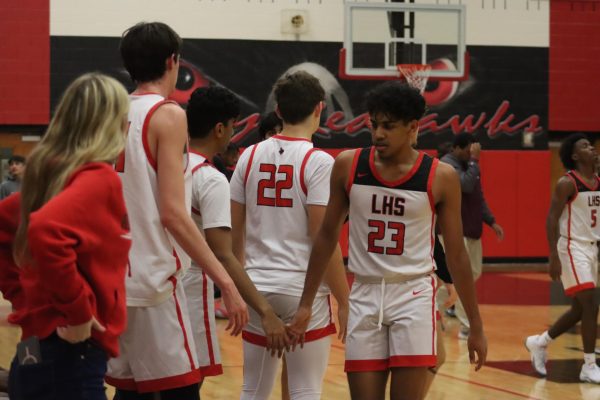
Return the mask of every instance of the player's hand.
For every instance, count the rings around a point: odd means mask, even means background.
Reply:
[[[338,303],[338,312],[337,312],[339,328],[338,331],[338,339],[345,343],[347,332],[348,317],[349,311],[349,307],[347,303],[342,305]]]
[[[228,325],[226,326],[226,330],[231,330],[230,333],[233,336],[237,336],[241,333],[244,326],[248,323],[249,317],[247,306],[240,295],[236,287],[232,283],[228,289],[221,288],[223,303],[225,306],[229,316]]]
[[[294,351],[297,344],[299,343],[302,349],[304,342],[304,336],[309,324],[311,317],[312,309],[304,306],[299,306],[299,307],[290,323],[287,327],[288,333],[292,336],[293,340],[292,351]]]
[[[292,343],[292,340],[288,333],[284,323],[271,309],[263,315],[261,322],[267,341],[267,351],[270,351],[273,357],[276,353],[278,358],[281,358],[284,350],[289,350]]]
[[[486,360],[487,356],[487,340],[484,334],[482,328],[478,329],[471,329],[469,334],[468,341],[468,347],[470,363],[472,364],[476,364],[475,371],[478,371],[484,364]]]
[[[77,343],[82,342],[90,338],[92,333],[92,329],[96,330],[103,333],[106,329],[97,321],[95,317],[91,317],[93,318],[88,321],[79,325],[70,325],[59,327],[57,327],[56,332],[59,337],[68,342],[73,344]]]
[[[456,290],[454,284],[449,283],[445,283],[445,287],[446,287],[448,294],[448,298],[447,296],[446,300],[443,305],[444,309],[446,309],[452,307],[456,302],[458,298],[458,295]]]
[[[499,241],[502,241],[504,238],[504,233],[503,229],[499,224],[495,223],[491,226],[494,231]]]
[[[559,281],[561,276],[561,264],[557,254],[555,252],[554,254],[550,254],[549,261],[549,274],[552,280],[557,281]]]

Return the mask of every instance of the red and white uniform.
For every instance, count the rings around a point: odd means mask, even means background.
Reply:
[[[595,184],[592,188],[580,177],[576,171],[569,171],[566,175],[572,182],[575,188],[575,194],[569,200],[563,210],[559,219],[559,227],[560,237],[557,244],[558,253],[562,268],[561,279],[567,295],[573,295],[582,290],[594,288],[597,286],[598,256],[598,250],[597,243],[600,239],[600,178],[595,175]]]
[[[350,310],[346,348],[346,371],[371,371],[384,370],[391,367],[416,366],[434,366],[436,362],[435,317],[435,280],[432,274],[435,269],[435,262],[433,258],[436,215],[432,191],[432,185],[438,161],[421,152],[410,172],[394,182],[383,180],[374,164],[375,149],[371,147],[356,150],[347,186],[349,201],[349,270],[356,274],[350,297]]]
[[[246,232],[245,269],[259,291],[280,293],[290,295],[301,296],[312,244],[308,231],[307,205],[327,206],[329,198],[329,180],[333,159],[328,153],[314,149],[310,141],[277,135],[269,139],[250,147],[241,155],[231,181],[231,199],[239,203],[246,204]],[[328,287],[322,285],[318,293],[323,296],[329,293]]]
[[[200,368],[203,377],[223,374],[220,351],[217,335],[214,306],[214,285],[212,280],[203,272],[202,268],[192,261],[191,268],[187,271],[182,280],[187,299],[190,320]],[[200,230],[204,235],[204,229],[217,228],[224,228],[231,229],[230,198],[229,182],[225,176],[219,171],[202,154],[192,153],[190,157],[190,164],[192,172],[192,217]]]
[[[159,94],[130,95],[129,126],[125,150],[115,167],[123,182],[123,189],[130,220],[132,244],[129,260],[129,270],[126,278],[128,325],[127,329],[120,339],[122,355],[109,361],[106,382],[120,389],[147,392],[165,390],[195,383],[200,380],[196,351],[191,332],[184,289],[179,281],[190,264],[190,258],[179,246],[162,224],[160,219],[157,174],[157,163],[150,152],[148,137],[148,129],[153,114],[161,106],[169,102]],[[183,168],[185,180],[186,208],[191,211],[191,175],[186,147]]]
[[[297,308],[302,292],[312,244],[309,234],[307,207],[311,205],[326,206],[329,200],[329,183],[333,158],[326,153],[315,149],[309,140],[276,135],[245,150],[239,159],[231,181],[231,199],[246,206],[245,265],[246,271],[256,286],[284,322],[289,322]],[[286,354],[289,376],[295,378],[289,382],[290,393],[303,393],[304,398],[320,398],[322,379],[327,364],[330,342],[329,335],[335,332],[328,295],[329,291],[326,286],[321,286],[314,303],[312,316],[306,335],[307,344],[304,349]],[[279,361],[265,352],[266,339],[257,313],[250,309],[250,321],[243,333],[244,345],[244,384],[241,399],[268,398],[274,381]]]

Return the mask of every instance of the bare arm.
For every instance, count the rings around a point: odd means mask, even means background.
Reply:
[[[183,168],[184,162],[183,151],[187,143],[187,126],[185,113],[179,106],[168,104],[158,108],[151,120],[149,132],[149,139],[157,164],[157,174],[159,202],[159,211],[162,223],[182,248],[208,275],[221,289],[228,310],[233,319],[238,320],[234,315],[240,315],[240,321],[247,321],[247,309],[232,280],[210,249],[186,208],[185,201],[184,174]],[[236,326],[232,332],[237,332],[242,327]]]
[[[547,217],[546,226],[546,230],[549,249],[549,273],[553,280],[559,280],[561,273],[561,266],[557,251],[557,244],[559,236],[559,218],[567,202],[575,193],[575,187],[568,177],[562,177],[557,184],[552,198],[549,212]]]
[[[299,308],[290,326],[290,331],[297,335],[303,334],[308,325],[313,302],[320,284],[328,266],[333,253],[336,248],[341,229],[348,211],[349,204],[345,188],[347,177],[351,166],[353,155],[353,151],[347,151],[338,156],[335,161],[331,175],[330,197],[320,229],[313,246],[308,266],[303,293],[300,301]]]
[[[233,251],[234,255],[242,266],[245,265],[245,222],[246,214],[245,205],[232,200],[231,203],[231,215],[232,229]]]
[[[338,243],[331,258],[326,266],[324,281],[329,287],[338,304],[338,321],[340,330],[338,336],[343,342],[345,339],[346,328],[347,324],[349,289],[347,282],[346,273],[340,247]],[[309,234],[314,244],[317,239],[317,235],[322,224],[325,215],[326,207],[322,206],[308,205],[308,212]]]
[[[267,340],[267,349],[279,350],[280,352],[287,344],[287,338],[284,323],[277,317],[269,303],[265,299],[258,291],[248,276],[243,267],[233,253],[232,248],[232,234],[230,229],[225,227],[205,229],[206,241],[233,280],[236,286],[246,302],[260,315]]]
[[[473,278],[466,250],[464,246],[461,216],[461,192],[459,178],[455,171],[448,165],[440,163],[437,169],[433,188],[433,192],[438,215],[438,221],[444,240],[444,247],[448,268],[453,278],[456,289],[462,302],[470,324],[471,330],[468,343],[471,362],[475,362],[475,353],[477,353],[477,369],[481,368],[486,359],[487,351],[487,343],[483,331],[483,326],[477,303]]]

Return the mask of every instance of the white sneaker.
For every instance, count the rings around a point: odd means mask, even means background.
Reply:
[[[600,368],[597,364],[593,364],[589,366],[585,363],[582,367],[581,372],[579,377],[581,381],[591,383],[600,384]]]
[[[461,326],[459,329],[458,335],[458,339],[467,341],[470,333],[470,329],[467,327]]]
[[[546,366],[545,366],[547,358],[547,352],[546,347],[539,345],[539,335],[534,335],[526,338],[525,346],[530,353],[532,365],[536,372],[542,376],[546,376],[547,374]]]

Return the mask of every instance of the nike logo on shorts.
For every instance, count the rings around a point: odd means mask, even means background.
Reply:
[[[417,295],[424,291],[425,289],[425,288],[417,291],[413,290],[412,293],[413,295]]]

